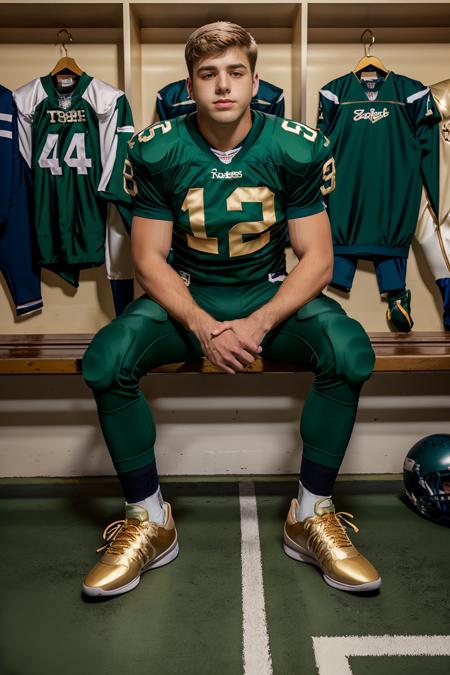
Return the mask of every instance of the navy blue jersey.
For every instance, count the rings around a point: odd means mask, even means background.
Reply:
[[[31,194],[29,169],[20,155],[16,108],[10,91],[0,85],[0,263],[0,267],[10,292],[18,315],[30,313],[42,307],[39,269],[33,254],[33,242],[30,209]]]
[[[11,200],[13,173],[13,126],[14,104],[11,92],[0,84],[0,164],[1,170],[0,193],[0,223],[5,223],[8,217]]]

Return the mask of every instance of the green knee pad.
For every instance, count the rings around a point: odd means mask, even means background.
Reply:
[[[124,313],[98,332],[85,353],[82,363],[82,370],[84,378],[89,387],[99,392],[106,391],[118,382],[122,370],[132,347],[135,342],[140,320],[150,319],[157,322],[164,322],[168,317],[167,312],[155,302],[146,298],[140,298],[129,305]],[[128,363],[128,369],[132,369],[135,363]],[[140,356],[137,352],[136,357]]]
[[[346,380],[352,386],[360,385],[370,377],[376,359],[368,337],[361,324],[345,315],[324,316],[323,328],[333,348],[336,364],[336,374]]]
[[[369,377],[372,372],[375,358],[368,336],[360,324],[355,320],[348,317],[342,307],[334,300],[322,294],[310,301],[297,312],[297,320],[316,319],[331,345],[334,357],[336,374],[354,386],[360,384]]]
[[[88,348],[83,358],[82,365],[82,370],[84,378],[89,387],[99,392],[108,390],[117,381],[117,377],[120,372],[124,357],[128,351],[133,341],[134,333],[124,322],[113,322],[99,331]]]

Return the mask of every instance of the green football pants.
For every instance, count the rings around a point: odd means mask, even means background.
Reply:
[[[119,474],[141,468],[154,460],[155,426],[152,414],[139,386],[140,377],[149,371],[164,364],[198,359],[202,354],[201,346],[196,336],[174,321],[160,305],[145,296],[131,303],[121,315],[97,333],[83,358],[83,373],[96,398],[101,427],[116,470]],[[264,358],[297,363],[316,374],[315,380],[303,407],[300,430],[307,459],[331,468],[339,469],[352,432],[361,385],[370,376],[374,363],[374,355],[367,335],[359,323],[348,317],[337,302],[321,294],[267,334],[262,344]],[[279,284],[267,281],[237,288],[191,285],[190,290],[197,303],[219,321],[246,317],[269,300],[275,293]]]

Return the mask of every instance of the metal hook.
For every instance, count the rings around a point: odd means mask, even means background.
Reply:
[[[68,53],[66,45],[69,43],[73,43],[73,38],[71,33],[66,29],[62,29],[58,31],[57,35],[58,43],[61,44],[61,45],[64,50],[66,58],[68,55]],[[68,37],[65,39],[61,39],[62,34],[64,34]]]
[[[368,57],[370,56],[370,50],[373,45],[375,42],[375,37],[373,33],[370,29],[366,29],[362,34],[360,40],[364,45],[365,52],[365,56]],[[371,35],[370,36],[370,43],[364,40],[364,38],[367,34]]]

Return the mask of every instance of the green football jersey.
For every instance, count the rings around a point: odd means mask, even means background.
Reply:
[[[320,96],[318,125],[331,141],[336,164],[338,181],[336,189],[329,199],[329,214],[332,227],[335,252],[339,254],[375,254],[406,258],[416,226],[423,182],[433,206],[438,204],[438,166],[433,148],[438,141],[437,125],[440,116],[428,87],[419,82],[392,72],[383,79],[370,72],[360,79],[352,72],[330,82],[321,89]]]
[[[77,285],[77,269],[103,264],[105,252],[106,200],[100,197],[101,192],[105,198],[111,197],[115,181],[122,183],[122,169],[127,150],[127,141],[132,137],[133,131],[131,111],[123,92],[84,73],[78,78],[72,75],[65,75],[65,83],[74,85],[65,93],[56,87],[53,78],[49,75],[34,80],[13,93],[18,109],[21,152],[32,170],[34,195],[34,220],[41,265],[52,269]]]
[[[318,213],[324,210],[323,196],[334,188],[334,164],[330,151],[330,143],[320,132],[300,123],[252,111],[253,124],[239,151],[228,164],[223,164],[211,150],[198,129],[196,113],[152,125],[132,138],[125,172],[127,191],[133,196],[135,216],[173,221],[173,266],[187,279],[200,283],[223,285],[235,285],[257,282],[283,271],[285,266],[286,221]]]

